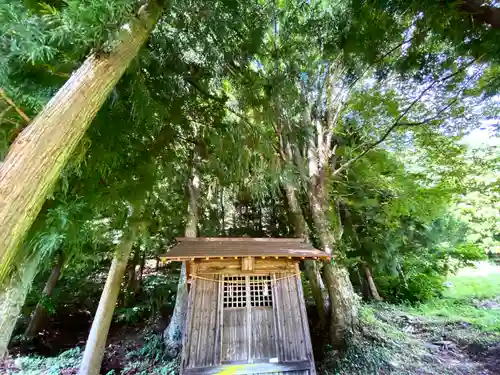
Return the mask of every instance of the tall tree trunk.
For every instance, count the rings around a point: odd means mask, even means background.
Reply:
[[[74,73],[34,120],[16,139],[0,168],[0,234],[0,280],[5,279],[8,268],[14,261],[16,250],[38,214],[48,193],[52,188],[75,148],[82,138],[91,122],[113,88],[148,37],[160,14],[160,8],[156,5],[142,6],[138,16],[132,18],[129,24],[123,26],[118,43],[110,54],[91,54],[78,70]]]
[[[352,284],[349,278],[348,270],[343,266],[336,264],[331,261],[325,261],[323,267],[323,275],[330,300],[330,323],[329,334],[332,345],[337,348],[341,348],[345,346],[345,339],[352,335],[358,322],[359,298],[354,291]]]
[[[26,296],[30,288],[41,260],[41,255],[38,251],[22,265],[20,271],[12,274],[8,282],[0,291],[0,359],[6,355],[7,349],[9,343],[22,307],[25,302]]]
[[[379,294],[375,283],[373,279],[371,270],[369,266],[365,263],[364,262],[363,267],[365,278],[367,283],[370,296],[370,298],[374,299],[378,301],[382,301],[382,299]]]
[[[164,332],[164,339],[167,355],[174,357],[179,354],[182,348],[182,337],[185,326],[185,322],[187,313],[188,300],[187,275],[185,262],[182,263],[179,279],[174,309],[169,324]],[[196,159],[192,171],[192,175],[188,183],[188,192],[189,196],[188,205],[188,218],[185,231],[185,237],[196,237],[199,218],[198,211],[198,200],[200,192],[200,181],[197,169]],[[195,159],[198,157],[195,154]]]
[[[81,375],[99,375],[107,338],[113,314],[120,290],[121,282],[125,273],[131,251],[134,243],[137,237],[139,223],[134,219],[139,215],[140,205],[133,208],[133,213],[129,220],[128,228],[115,253],[110,269],[91,328],[78,374]]]
[[[330,340],[333,346],[339,348],[344,347],[346,338],[353,333],[358,322],[359,302],[359,298],[356,294],[350,280],[348,270],[337,261],[341,258],[338,253],[331,261],[325,261],[323,265],[323,276],[328,293],[330,302],[330,323],[329,332]],[[311,211],[315,227],[321,244],[321,248],[329,255],[333,255],[333,246],[337,243],[342,231],[340,227],[341,223],[336,223],[337,228],[331,228],[331,225],[326,214],[329,210],[324,188],[321,184],[313,184],[310,194],[311,204]]]
[[[31,316],[31,318],[25,332],[25,337],[31,338],[37,335],[41,329],[47,315],[47,311],[43,305],[43,303],[39,302]],[[61,272],[63,264],[63,257],[62,252],[57,253],[57,258],[54,264],[50,275],[47,281],[43,290],[41,298],[49,297],[52,295],[55,288],[58,282]]]
[[[321,277],[317,266],[315,260],[304,260],[305,269],[305,273],[308,280],[314,298],[319,319],[319,323],[320,327],[324,327],[326,323],[326,313],[328,309],[325,300],[325,294],[321,282]],[[284,187],[288,204],[289,214],[294,227],[294,237],[307,238],[306,229],[307,227],[298,201],[296,193],[292,186],[284,183]]]

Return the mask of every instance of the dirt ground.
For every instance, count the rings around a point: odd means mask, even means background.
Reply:
[[[423,318],[411,316],[404,314],[389,314],[383,311],[377,313],[378,317],[387,323],[396,325],[407,336],[414,351],[408,358],[417,361],[413,364],[405,363],[400,359],[392,363],[395,370],[408,368],[410,374],[421,375],[445,374],[468,375],[500,375],[500,335],[482,333],[476,330],[469,324],[465,322],[456,322],[442,325],[427,321]]]

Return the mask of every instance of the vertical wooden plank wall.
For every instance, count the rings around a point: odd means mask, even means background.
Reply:
[[[190,302],[189,313],[183,351],[183,368],[204,367],[218,365],[217,357],[219,338],[217,338],[219,318],[218,310],[219,275],[209,275],[202,278],[195,278],[193,281],[190,296]]]
[[[295,361],[307,359],[306,350],[306,340],[302,326],[302,322],[300,310],[301,303],[298,298],[297,284],[296,279],[298,277],[288,273],[276,273],[276,294],[275,313],[276,324],[280,327],[278,345],[281,347],[279,351],[281,355],[279,361]]]
[[[247,333],[247,307],[242,307],[240,308],[230,308],[224,309],[223,316],[223,327],[222,342],[221,361],[244,361],[248,360],[248,344],[249,336]]]
[[[248,300],[246,307],[236,308],[224,308],[223,295],[223,276],[219,274],[205,274],[201,277],[194,277],[191,282],[186,328],[183,338],[183,356],[181,370],[195,368],[217,366],[226,361],[240,361],[278,358],[278,362],[286,362],[308,360],[311,369],[284,373],[275,371],[274,375],[316,375],[303,292],[297,263],[295,269],[275,274],[271,273],[272,306],[251,307]]]
[[[275,289],[274,287],[275,299],[274,303],[275,309],[275,320],[277,327],[279,352],[279,361],[282,362],[304,360],[308,360],[311,365],[310,370],[297,372],[297,374],[305,374],[316,375],[309,330],[301,281],[299,275],[298,264],[296,273],[277,273],[275,276]],[[292,375],[292,373],[287,373],[287,375]]]
[[[253,360],[275,358],[277,357],[276,347],[275,345],[276,339],[274,327],[273,307],[255,307],[251,309],[251,325],[252,329],[251,336],[251,359]]]

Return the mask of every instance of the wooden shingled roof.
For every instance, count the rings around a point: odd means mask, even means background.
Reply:
[[[199,237],[193,238],[183,237],[177,239],[177,244],[172,247],[168,252],[159,256],[163,260],[176,260],[181,261],[185,260],[214,258],[255,257],[320,258],[329,260],[329,256],[324,252],[316,249],[302,239],[298,238],[261,238],[239,237]]]

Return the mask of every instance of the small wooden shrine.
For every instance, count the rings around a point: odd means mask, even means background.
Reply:
[[[234,374],[265,374],[316,375],[299,267],[300,260],[307,258],[327,258],[326,254],[299,239],[290,238],[178,238],[178,244],[160,258],[164,261],[186,261],[189,289],[189,297],[186,328],[184,333],[181,369],[181,374],[188,375],[229,373]]]

